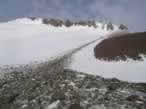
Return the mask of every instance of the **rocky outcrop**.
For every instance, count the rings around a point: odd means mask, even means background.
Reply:
[[[63,26],[70,27],[74,25],[85,26],[93,27],[96,28],[97,26],[95,22],[96,21],[75,21],[77,22],[73,21],[69,20],[70,19],[66,20],[53,19],[49,19],[46,18],[42,19],[43,24],[45,24],[50,25],[48,24],[55,26],[56,27],[61,26],[65,25]]]
[[[67,19],[67,20],[56,19],[52,18],[51,19],[47,18],[42,18],[42,23],[47,25],[51,25],[57,27],[63,26],[70,27],[74,25],[82,26],[86,26],[91,27],[98,28],[98,24],[96,23],[101,23],[102,25],[102,27],[101,27],[103,30],[112,31],[116,28],[115,27],[113,23],[111,22],[98,22],[97,20],[97,22],[93,20],[83,20],[75,21]],[[124,24],[122,24],[118,26],[119,30],[128,30],[128,26],[127,28]],[[32,17],[28,18],[31,19],[33,21],[34,21],[38,18]]]
[[[44,18],[42,21],[44,25],[45,24],[49,25],[49,24],[54,26],[57,27],[64,25],[64,22],[62,20],[56,19],[48,19]]]
[[[110,30],[114,30],[114,27],[112,23],[110,21],[107,25],[107,31]]]
[[[128,27],[123,24],[120,24],[119,29],[122,30],[128,30]]]
[[[74,23],[69,20],[66,20],[65,22],[65,26],[68,27],[72,26],[73,24]]]

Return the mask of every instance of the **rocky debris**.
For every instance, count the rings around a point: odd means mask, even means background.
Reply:
[[[84,109],[80,106],[81,105],[77,103],[75,104],[71,104],[69,108],[70,109]]]
[[[96,24],[96,21],[92,20],[85,20],[75,21],[67,19],[67,20],[56,19],[52,18],[48,19],[50,18],[42,18],[42,23],[47,25],[51,25],[56,27],[67,26],[65,27],[70,27],[74,25],[82,26],[86,26],[91,27],[98,28],[98,24]],[[106,22],[102,22],[98,21],[103,24],[102,27],[102,29],[107,29],[105,30],[110,31],[114,30],[114,24],[113,26],[112,22],[108,22],[104,23]],[[128,27],[123,24],[120,24],[119,27],[120,30],[128,30]],[[37,19],[36,17],[29,17],[29,19],[31,19],[33,21]]]
[[[32,72],[31,69],[29,73],[24,72],[14,72],[7,74],[2,78],[0,80],[0,109],[99,109],[97,108],[104,109],[145,109],[146,107],[145,102],[146,104],[146,84],[144,83],[130,83],[122,81],[119,80],[114,78],[112,79],[106,79],[99,76],[95,76],[83,73],[65,69],[61,72],[49,72],[49,68],[48,70],[47,68],[48,72],[46,72],[47,78],[46,78],[40,74],[44,70],[37,70],[40,72]]]
[[[70,19],[65,20],[55,19],[49,19],[45,18],[43,19],[42,20],[43,24],[45,24],[49,25],[49,24],[54,26],[57,27],[63,26],[63,25],[67,27],[72,27],[70,26],[76,25],[87,26],[92,27],[92,25],[95,29],[97,26],[95,22],[96,21],[75,21],[77,22],[73,21],[69,20]],[[30,18],[33,20],[35,19]]]
[[[56,101],[49,105],[46,109],[61,109],[60,105],[60,101],[58,101],[60,100]]]
[[[122,30],[128,30],[128,27],[123,24],[120,24],[119,29]]]

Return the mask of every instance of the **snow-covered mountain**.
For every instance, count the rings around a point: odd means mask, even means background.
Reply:
[[[63,56],[68,53],[78,50],[82,48],[81,50],[73,54],[72,59],[72,63],[67,65],[67,68],[96,75],[101,75],[104,77],[117,77],[120,79],[128,81],[134,81],[141,82],[145,81],[145,61],[141,62],[126,61],[126,62],[117,61],[119,62],[108,62],[97,60],[94,56],[94,47],[99,43],[106,38],[111,37],[111,33],[112,34],[116,33],[120,31],[122,32],[128,29],[122,25],[118,26],[111,23],[88,21],[83,21],[75,22],[67,20],[65,21],[52,19],[32,18],[21,18],[23,19],[18,19],[4,23],[0,23],[0,36],[1,34],[0,43],[0,65],[10,65],[25,64],[37,62],[42,62],[49,60],[49,61],[61,56]],[[94,42],[94,43],[86,47],[90,42]],[[132,67],[136,65],[138,67]],[[141,72],[140,74],[136,72]],[[121,29],[118,28],[123,28]],[[127,71],[128,68],[128,73]]]
[[[146,82],[145,73],[146,58],[142,61],[133,61],[128,58],[127,61],[107,61],[96,58],[94,53],[95,47],[99,48],[98,45],[101,45],[107,48],[102,49],[102,54],[106,49],[106,56],[111,53],[113,46],[119,47],[117,43],[121,43],[121,40],[114,42],[111,47],[104,41],[114,38],[120,38],[116,36],[127,34],[127,28],[123,25],[118,26],[111,23],[88,21],[73,22],[68,20],[65,21],[52,19],[32,18],[25,18],[19,19],[0,24],[0,109],[7,109],[11,108],[18,109],[67,109],[134,109],[145,109],[146,105],[146,83],[130,83],[125,81],[136,82]],[[134,42],[137,42],[137,35]],[[140,37],[138,42],[142,42]],[[145,39],[142,44],[145,44]],[[99,49],[97,49],[97,55]]]
[[[47,59],[49,59],[52,57],[56,56],[61,53],[61,54],[65,52],[66,51],[71,50],[84,44],[105,35],[117,30],[117,27],[116,29],[107,31],[107,30],[102,28],[105,24],[95,22],[99,26],[97,27],[90,26],[78,24],[75,25],[75,23],[69,27],[68,27],[64,25],[60,26],[55,26],[52,24],[45,24],[43,23],[44,19],[38,18],[33,19],[31,18],[21,18],[23,19],[18,19],[4,23],[0,23],[0,36],[1,34],[0,42],[1,46],[0,47],[1,52],[0,57],[1,61],[0,64],[24,64],[35,61]],[[113,26],[116,27],[116,25]],[[64,24],[66,23],[61,23]]]

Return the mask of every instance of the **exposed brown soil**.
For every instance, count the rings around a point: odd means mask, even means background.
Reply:
[[[96,58],[110,61],[113,60],[117,60],[115,61],[122,60],[127,60],[127,58],[130,58],[134,60],[142,60],[141,54],[146,55],[146,32],[143,32],[139,33],[129,33],[121,35],[118,36],[118,33],[116,38],[116,36],[112,37],[109,38],[104,40],[100,43],[94,48],[94,53]]]

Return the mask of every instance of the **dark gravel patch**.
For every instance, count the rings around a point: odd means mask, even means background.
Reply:
[[[142,58],[141,55],[146,55],[146,32],[142,32],[140,33],[129,33],[124,35],[120,35],[120,33],[118,37],[118,35],[104,40],[100,43],[94,48],[95,57],[98,59],[101,59],[110,61],[114,60],[115,61],[122,60],[126,61],[129,57],[130,58],[134,60],[140,60],[141,62]]]

